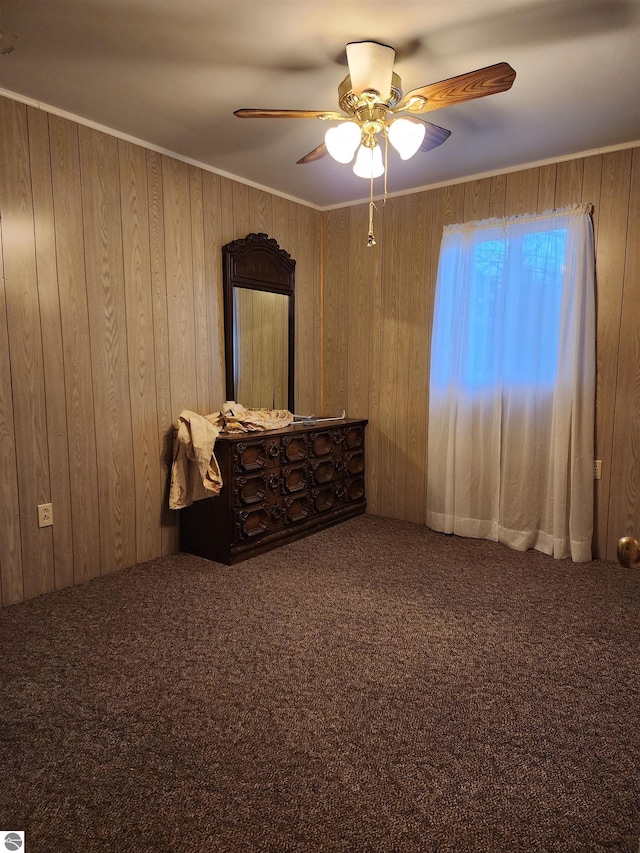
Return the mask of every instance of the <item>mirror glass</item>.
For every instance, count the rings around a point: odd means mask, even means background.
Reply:
[[[233,296],[234,302],[234,383],[238,401],[248,408],[288,409],[288,317],[289,297],[283,294],[235,287]]]
[[[247,408],[269,408],[294,410],[294,300],[295,262],[286,251],[280,248],[274,239],[261,234],[250,234],[223,247],[223,272],[226,392],[228,400],[234,400]]]

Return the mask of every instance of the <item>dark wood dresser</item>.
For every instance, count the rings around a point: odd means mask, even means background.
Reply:
[[[350,420],[312,424],[297,423],[285,429],[219,436],[213,448],[223,477],[223,486],[219,496],[198,501],[180,511],[180,550],[230,565],[365,512],[365,420]]]

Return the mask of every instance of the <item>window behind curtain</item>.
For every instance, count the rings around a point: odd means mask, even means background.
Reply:
[[[516,547],[535,547],[561,557],[571,553],[576,559],[590,559],[593,488],[592,478],[595,356],[593,229],[586,205],[543,214],[452,226],[444,230],[439,264],[432,344],[429,431],[428,524],[436,529],[496,539]]]

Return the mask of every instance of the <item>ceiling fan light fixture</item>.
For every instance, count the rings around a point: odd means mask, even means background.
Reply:
[[[345,164],[350,163],[353,159],[357,148],[361,140],[361,130],[359,125],[354,122],[345,122],[336,127],[329,128],[325,135],[325,144],[330,155],[338,162]]]
[[[426,131],[426,127],[422,122],[405,118],[398,118],[391,122],[388,127],[388,135],[389,141],[400,155],[401,159],[406,160],[411,158],[419,149],[424,139]]]
[[[377,178],[384,173],[384,168],[381,150],[377,144],[372,148],[360,144],[353,168],[354,173],[358,176],[367,179]]]
[[[501,62],[403,93],[401,78],[393,71],[395,55],[394,48],[377,42],[364,41],[347,43],[346,55],[349,72],[338,87],[338,100],[341,112],[304,109],[241,109],[233,112],[239,118],[310,118],[341,122],[341,126],[329,129],[323,142],[299,160],[298,164],[311,163],[327,155],[344,165],[356,158],[352,168],[356,175],[370,181],[368,246],[376,245],[373,230],[373,180],[384,174],[384,200],[387,196],[387,161],[389,141],[403,160],[407,160],[419,151],[428,152],[444,143],[451,135],[450,131],[414,117],[394,118],[398,113],[407,112],[421,114],[466,101],[507,91],[512,86],[516,73],[507,62]],[[384,163],[378,137],[385,139]]]

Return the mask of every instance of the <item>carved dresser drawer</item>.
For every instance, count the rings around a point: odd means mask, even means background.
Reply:
[[[331,423],[310,425],[296,424],[281,430],[219,436],[214,451],[223,477],[223,486],[219,496],[198,501],[180,511],[180,549],[226,564],[233,564],[362,513],[366,511],[365,480],[365,420],[347,420]]]

